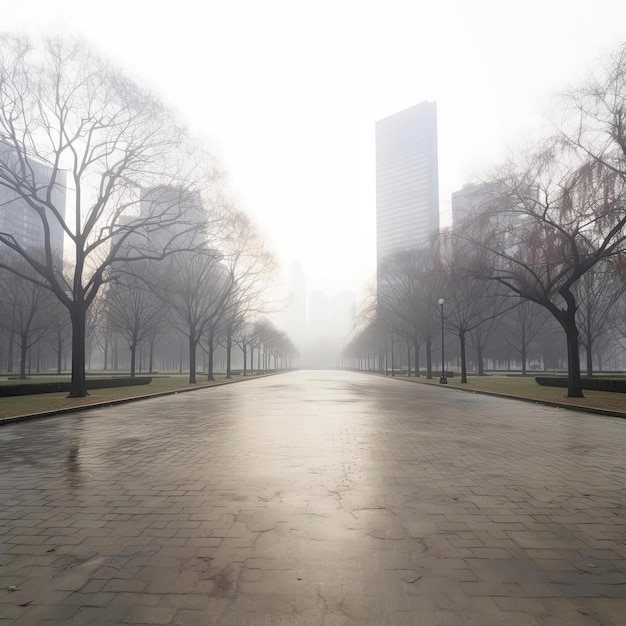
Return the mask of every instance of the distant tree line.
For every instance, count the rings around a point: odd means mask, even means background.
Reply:
[[[54,39],[35,47],[21,36],[1,35],[0,42],[0,219],[1,226],[0,231],[0,369],[18,369],[21,376],[34,369],[50,368],[50,357],[54,355],[56,371],[64,370],[67,354],[71,360],[71,397],[86,396],[85,375],[89,355],[99,349],[105,370],[115,361],[120,341],[127,345],[131,375],[136,374],[138,354],[147,355],[147,370],[153,369],[155,354],[173,354],[184,355],[191,382],[196,382],[196,355],[205,355],[209,379],[213,376],[215,350],[223,350],[228,376],[234,346],[250,354],[250,371],[254,354],[264,354],[264,368],[293,360],[295,352],[288,338],[262,317],[268,306],[263,295],[276,263],[249,218],[233,206],[224,193],[224,178],[209,147],[187,132],[174,114],[155,95],[136,84],[80,42]],[[70,244],[62,254],[58,246],[59,234]],[[17,212],[22,226],[15,226]]]
[[[546,368],[556,367],[561,360],[568,373],[568,397],[582,397],[581,356],[585,357],[586,373],[591,376],[595,368],[607,368],[626,345],[626,46],[622,46],[579,88],[563,95],[560,104],[561,119],[553,135],[511,158],[482,182],[483,192],[460,223],[438,235],[431,251],[406,251],[389,258],[379,270],[375,294],[361,330],[346,348],[345,356],[355,368],[383,370],[403,363],[417,375],[423,362],[428,376],[433,377],[433,355],[439,351],[443,315],[447,364],[457,362],[463,382],[467,382],[468,349],[478,373],[483,373],[486,360],[501,367],[514,356],[525,374],[530,360],[541,361]]]

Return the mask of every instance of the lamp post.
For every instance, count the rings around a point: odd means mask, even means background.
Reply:
[[[441,341],[442,363],[442,371],[441,376],[439,382],[441,384],[447,384],[447,379],[445,375],[445,367],[444,344],[444,315],[443,306],[445,301],[442,297],[437,301],[440,307],[441,315]]]

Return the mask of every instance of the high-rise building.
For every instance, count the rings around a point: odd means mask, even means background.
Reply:
[[[452,219],[452,226],[453,230],[458,230],[469,223],[470,220],[474,219],[501,187],[501,183],[495,181],[483,183],[467,183],[459,190],[452,192],[451,197]]]
[[[324,291],[316,290],[309,293],[308,310],[308,325],[310,337],[315,339],[327,336],[328,332],[329,318],[328,297]]]
[[[345,343],[354,329],[356,313],[356,296],[355,292],[348,290],[344,290],[333,296],[329,301],[329,322],[330,332],[332,336]]]
[[[379,266],[388,256],[401,251],[427,247],[439,227],[438,169],[437,144],[437,114],[435,102],[424,102],[376,122],[376,191],[377,213],[377,261]]]
[[[52,176],[52,168],[45,164],[29,159],[20,161],[16,152],[8,146],[0,142],[0,169],[4,174],[3,178],[10,184],[15,181],[24,191],[20,194],[5,185],[0,184],[0,232],[11,236],[24,250],[34,250],[44,247],[44,228],[42,217],[33,206],[37,206],[43,210],[49,233],[52,252],[62,259],[63,251],[64,232],[61,221],[65,218],[66,188],[66,172],[61,170],[56,173],[55,183],[52,188],[50,202],[58,213],[58,217],[54,215],[44,202]],[[30,202],[23,195],[28,194]]]
[[[292,260],[290,265],[289,278],[289,301],[285,312],[283,325],[291,340],[299,346],[307,335],[306,280],[301,261],[299,260]]]

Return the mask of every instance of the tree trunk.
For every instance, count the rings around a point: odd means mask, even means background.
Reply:
[[[427,374],[427,379],[432,379],[432,339],[429,337],[426,342]]]
[[[152,374],[153,372],[153,362],[154,348],[155,340],[153,337],[150,341],[149,346],[149,373]]]
[[[243,363],[243,376],[247,376],[247,346],[245,342],[243,344],[242,342]]]
[[[527,370],[527,363],[526,346],[524,342],[522,344],[521,354],[522,364],[522,374],[526,376]]]
[[[566,288],[558,291],[567,304],[567,308],[558,310],[558,315],[555,315],[565,332],[566,336],[568,369],[568,397],[584,397],[580,371],[579,342],[576,321],[576,302],[574,297]]]
[[[483,350],[483,347],[481,342],[479,341],[477,344],[477,351],[478,371],[478,375],[480,376],[484,376]]]
[[[459,334],[461,353],[461,383],[467,383],[467,373],[466,356],[466,352],[465,331],[460,331]]]
[[[212,328],[209,333],[208,340],[208,349],[207,353],[208,359],[208,364],[207,381],[215,381],[214,374],[214,333]]]
[[[133,378],[135,377],[136,369],[136,348],[137,346],[135,342],[129,343],[130,353],[130,377]]]
[[[414,373],[415,377],[420,377],[420,366],[419,362],[420,346],[417,339],[414,339]]]
[[[108,334],[109,333],[105,334],[104,345],[104,371],[107,371],[108,367],[108,356],[110,339]]]
[[[592,343],[591,336],[588,336],[587,341],[587,345],[585,346],[586,350],[586,367],[588,376],[593,376],[593,360]]]
[[[407,376],[410,377],[411,375],[411,346],[410,342],[407,342]]]
[[[113,371],[118,371],[119,367],[119,356],[117,336],[112,337],[113,367]]]
[[[20,366],[19,379],[26,379],[26,372],[27,350],[28,349],[27,342],[27,338],[23,333],[20,337]]]
[[[82,302],[74,302],[70,308],[70,316],[72,327],[72,366],[70,390],[68,397],[73,398],[87,397],[85,373],[85,356],[86,358],[85,345],[86,309]]]
[[[189,384],[196,384],[196,353],[197,341],[195,340],[194,333],[190,333],[189,338]],[[181,364],[182,362],[182,345],[181,347]]]
[[[563,319],[561,324],[566,334],[567,348],[568,374],[568,397],[584,397],[582,386],[580,368],[578,334],[576,324],[575,319]]]
[[[226,379],[232,379],[231,370],[231,363],[232,341],[232,336],[229,330],[228,334],[226,346]]]

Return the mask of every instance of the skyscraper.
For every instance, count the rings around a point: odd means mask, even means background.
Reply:
[[[400,251],[426,247],[439,227],[438,170],[437,147],[437,115],[435,102],[424,102],[378,121],[376,125],[376,191],[377,213],[377,262],[379,266],[388,256]]]
[[[286,331],[290,338],[299,347],[307,336],[307,319],[306,280],[301,260],[292,260],[290,265],[289,274],[289,301],[285,312],[283,324]]]

